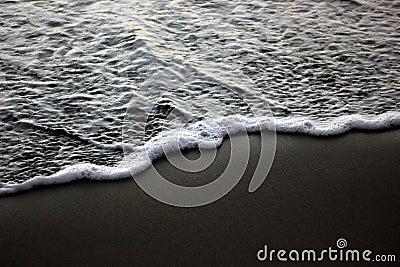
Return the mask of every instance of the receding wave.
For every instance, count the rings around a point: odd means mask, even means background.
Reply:
[[[144,170],[151,164],[151,160],[153,160],[163,156],[166,151],[173,152],[174,146],[167,147],[172,143],[166,138],[163,145],[157,142],[149,141],[143,149],[135,154],[135,157],[126,159],[130,167],[126,167],[127,162],[125,160],[113,167],[86,163],[73,165],[68,167],[49,176],[40,176],[29,179],[20,183],[0,183],[0,195],[8,194],[30,189],[36,186],[43,185],[47,185],[60,184],[83,179],[96,180],[115,180],[128,178]],[[390,112],[377,116],[362,116],[358,115],[342,117],[335,121],[324,124],[319,124],[311,121],[305,118],[290,118],[275,121],[275,126],[278,131],[287,132],[297,132],[323,136],[343,133],[351,129],[360,129],[367,130],[380,129],[388,127],[400,125],[400,113]],[[182,149],[197,147],[202,140],[194,137],[198,133],[192,132],[181,138],[179,148]],[[219,138],[213,140],[208,146],[213,148],[219,146],[225,136],[220,127],[214,128],[209,124],[206,130],[209,135],[218,136]],[[250,132],[262,130],[275,130],[262,127],[255,127],[256,123],[253,121],[249,121],[246,128]],[[234,121],[225,120],[225,124],[231,127],[235,125]],[[204,132],[204,127],[197,130]],[[100,146],[104,148],[110,147],[109,145]],[[144,155],[149,153],[149,158]],[[123,146],[123,144],[119,144],[118,147]]]
[[[130,175],[124,165],[123,145],[121,134],[127,109],[132,99],[136,99],[136,109],[141,112],[153,106],[147,126],[131,133],[133,137],[145,135],[132,141],[136,147],[140,147],[160,133],[162,128],[172,130],[179,126],[172,121],[159,122],[172,111],[186,117],[191,125],[201,122],[207,135],[216,137],[209,142],[218,145],[225,134],[206,121],[208,117],[220,122],[234,114],[246,115],[250,112],[241,99],[246,98],[247,103],[258,116],[273,115],[276,130],[280,132],[295,132],[321,136],[342,134],[353,129],[372,130],[389,128],[400,124],[400,64],[399,29],[400,5],[395,1],[321,1],[317,0],[275,1],[73,1],[59,0],[50,2],[24,1],[0,2],[2,11],[0,65],[0,130],[2,134],[0,141],[0,194],[14,192],[38,185],[60,183],[81,179],[121,179]],[[199,142],[192,134],[183,139],[182,147],[190,147]],[[139,156],[136,162],[138,171],[143,170],[149,163]],[[252,121],[243,120],[249,131],[259,130]],[[158,146],[149,145],[157,158],[163,153]]]

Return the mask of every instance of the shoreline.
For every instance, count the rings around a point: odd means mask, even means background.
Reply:
[[[145,265],[166,265],[183,266],[189,264],[196,266],[207,264],[254,265],[259,264],[255,254],[266,244],[272,248],[297,249],[334,247],[338,238],[345,238],[350,248],[370,249],[376,253],[397,254],[400,232],[400,219],[397,215],[400,210],[400,167],[398,163],[400,142],[400,129],[388,129],[376,132],[352,131],[342,135],[326,137],[318,137],[301,134],[277,133],[277,147],[275,159],[270,173],[262,186],[250,195],[247,190],[257,160],[257,147],[259,139],[257,134],[250,135],[252,151],[248,168],[237,186],[223,198],[204,207],[192,208],[177,208],[160,203],[144,193],[131,178],[118,181],[80,181],[54,186],[42,186],[26,191],[0,197],[0,237],[1,262],[7,265],[114,265],[119,264],[140,266]],[[185,184],[204,183],[212,176],[221,172],[229,156],[229,142],[225,141],[218,151],[216,162],[203,172],[189,176],[174,168],[163,158],[155,160],[154,164],[172,181]],[[191,151],[188,156],[195,156],[195,152]]]
[[[284,135],[299,136],[310,136],[315,138],[326,139],[332,138],[341,137],[351,134],[376,134],[396,131],[400,130],[400,125],[393,125],[387,128],[369,129],[360,129],[354,128],[350,130],[340,133],[329,135],[311,135],[307,133],[301,132],[276,132],[277,135],[286,136]],[[18,189],[14,192],[10,192],[4,193],[0,192],[0,199],[4,197],[11,196],[16,194],[20,194],[25,192],[37,189],[50,187],[83,181],[103,182],[112,181],[110,182],[127,179],[129,179],[132,177],[122,177],[124,178],[110,179],[100,179],[80,178],[72,179],[69,181],[65,181],[57,182],[57,180],[51,179],[55,181],[47,184],[42,184],[39,182],[35,186],[36,182],[32,182],[33,186],[29,186],[25,189]],[[87,163],[79,164],[68,166],[49,176],[43,176],[43,178],[57,176],[58,172],[61,172],[70,167],[81,165],[86,165],[90,166],[93,164]],[[181,151],[185,154],[189,154],[196,149],[190,148],[185,148]],[[254,132],[246,132],[250,136],[259,136],[259,131]],[[157,160],[165,160],[165,155],[164,155],[151,161],[153,162]],[[229,142],[229,137],[225,136],[223,139],[223,143]],[[112,169],[114,166],[105,166],[103,167]],[[25,181],[31,183],[33,179],[30,179]],[[234,135],[237,135],[245,134],[240,132]],[[138,174],[139,174],[143,171],[139,171]],[[41,177],[35,177],[40,179]]]

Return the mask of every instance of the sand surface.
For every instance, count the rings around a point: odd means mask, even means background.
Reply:
[[[177,208],[162,204],[145,194],[132,179],[113,182],[94,182],[84,181],[50,187],[44,187],[0,198],[0,265],[59,266],[85,265],[90,266],[116,266],[121,264],[132,266],[156,265],[171,266],[210,266],[214,265],[247,266],[259,264],[255,254],[266,244],[271,248],[298,249],[335,247],[337,238],[346,238],[349,248],[369,249],[377,253],[397,254],[400,243],[400,161],[400,130],[394,130],[378,133],[366,133],[354,132],[342,136],[323,138],[301,135],[278,134],[277,152],[273,167],[266,181],[255,193],[249,194],[247,190],[257,158],[257,152],[252,153],[249,167],[241,181],[227,196],[212,204],[198,208]],[[223,169],[229,156],[229,141],[220,148],[215,164],[202,173],[191,176],[175,169],[164,159],[157,160],[156,165],[171,180],[185,184],[197,184],[208,180]],[[259,139],[257,135],[252,135],[251,140],[253,151],[257,151]],[[299,262],[293,266],[302,266]]]

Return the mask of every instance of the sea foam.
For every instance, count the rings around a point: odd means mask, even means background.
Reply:
[[[262,130],[276,130],[280,132],[298,133],[302,133],[320,136],[324,136],[342,134],[352,129],[365,130],[371,130],[382,129],[395,126],[400,126],[400,113],[392,112],[388,112],[379,116],[355,115],[350,115],[341,117],[329,122],[321,123],[304,118],[295,118],[275,119],[272,125],[270,117],[267,124],[258,124],[254,119],[246,121],[241,119],[240,125],[237,119],[229,118],[223,118],[219,124],[203,122],[201,126],[195,124],[191,129],[187,129],[183,132],[175,132],[167,133],[163,138],[157,137],[152,139],[144,146],[136,149],[136,153],[129,153],[126,158],[116,166],[112,167],[85,163],[73,165],[51,175],[35,177],[21,183],[10,184],[4,183],[0,183],[0,195],[8,194],[30,189],[37,186],[46,185],[61,184],[83,179],[94,180],[115,180],[129,178],[143,171],[156,159],[161,157],[167,153],[174,152],[177,148],[182,149],[192,148],[201,146],[206,149],[214,149],[221,145],[227,133],[225,129],[228,127],[230,133],[238,133],[243,125],[247,132],[256,132]],[[204,140],[199,133],[204,133],[206,130],[207,136],[211,135],[216,138]],[[130,149],[129,144],[120,144],[119,146],[126,146],[126,149]],[[103,145],[102,148],[114,148],[114,146]],[[180,135],[178,139],[179,145],[175,144],[177,135]]]
[[[188,129],[180,142],[180,148],[189,148],[201,145],[211,148],[220,145],[225,134],[217,124],[233,114],[251,113],[261,119],[266,115],[273,115],[274,126],[278,132],[300,133],[321,136],[343,134],[353,129],[370,130],[383,129],[399,125],[400,79],[400,51],[398,30],[400,9],[393,1],[317,1],[305,0],[283,1],[219,1],[215,3],[152,0],[144,1],[121,0],[113,1],[92,1],[77,5],[72,1],[59,0],[44,3],[11,1],[1,7],[4,15],[0,29],[3,34],[0,61],[1,69],[0,130],[2,134],[0,141],[0,195],[45,184],[62,183],[80,179],[119,179],[131,176],[121,159],[124,146],[141,147],[145,141],[152,160],[163,155],[163,149],[149,137],[156,137],[160,129],[175,130],[182,124],[202,121],[203,135],[215,137],[200,143],[201,135],[199,129]],[[137,123],[128,140],[121,140],[121,131],[131,99],[136,99],[135,113],[147,127]],[[151,164],[141,152],[131,161],[133,174],[143,170]],[[246,130],[250,132],[264,128],[251,120],[242,120]],[[164,149],[176,150],[172,140],[167,138]],[[235,122],[225,124],[235,128]],[[215,119],[213,124],[206,119]]]

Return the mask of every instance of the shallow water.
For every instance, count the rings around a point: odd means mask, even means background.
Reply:
[[[162,128],[169,130],[176,129],[184,123],[196,130],[191,145],[197,142],[197,130],[207,139],[219,143],[222,136],[218,124],[209,123],[208,119],[218,120],[233,115],[268,117],[271,109],[278,131],[299,132],[321,135],[342,133],[352,128],[382,128],[400,124],[400,45],[400,1],[310,1],[120,1],[1,1],[0,6],[0,64],[1,68],[0,129],[0,175],[3,188],[36,177],[50,175],[68,166],[79,163],[91,163],[100,166],[117,166],[123,157],[121,149],[122,127],[127,107],[134,107],[133,114],[152,115],[137,120],[147,121],[147,125],[139,124],[130,134],[130,143],[139,146],[159,134]],[[125,176],[108,169],[95,173],[96,179],[109,179]],[[68,179],[77,179],[75,168]],[[248,120],[247,127],[254,130],[253,122]]]

